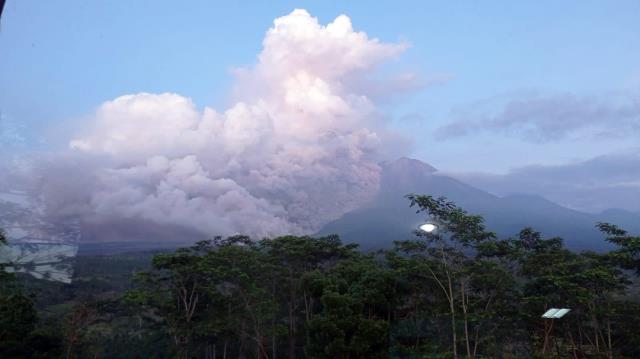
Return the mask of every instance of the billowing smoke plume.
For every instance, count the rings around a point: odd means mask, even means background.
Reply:
[[[70,141],[70,150],[52,156],[38,165],[36,192],[51,216],[81,218],[85,232],[95,236],[122,236],[140,232],[139,228],[155,228],[156,233],[173,234],[176,228],[206,235],[244,233],[258,237],[289,233],[312,233],[325,223],[366,202],[378,189],[380,151],[393,141],[373,103],[359,85],[381,63],[400,54],[407,47],[402,44],[385,44],[353,30],[349,17],[342,15],[324,27],[304,10],[295,10],[289,15],[276,19],[264,38],[262,51],[254,68],[238,70],[234,95],[237,103],[221,113],[211,108],[198,109],[190,99],[174,93],[153,94],[143,93],[122,96],[100,105],[85,131]]]

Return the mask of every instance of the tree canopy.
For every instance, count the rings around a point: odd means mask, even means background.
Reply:
[[[565,248],[562,238],[546,238],[531,228],[525,228],[512,238],[498,238],[486,228],[483,218],[465,211],[446,199],[409,194],[410,204],[437,228],[431,233],[417,231],[414,239],[395,242],[392,249],[364,253],[355,244],[345,244],[335,235],[322,237],[286,236],[255,241],[245,236],[217,237],[180,249],[149,255],[150,262],[145,268],[126,267],[133,256],[93,259],[87,270],[97,270],[103,262],[107,272],[123,267],[122,284],[112,285],[115,275],[78,280],[71,285],[78,292],[58,302],[65,303],[58,322],[51,325],[37,308],[45,291],[33,291],[35,302],[15,275],[4,274],[0,299],[0,351],[2,357],[133,358],[142,357],[179,358],[475,358],[640,358],[640,305],[636,285],[640,271],[640,239],[611,224],[597,224],[605,239],[617,247],[608,253],[573,252]],[[559,320],[540,317],[548,308],[570,308],[571,312]]]

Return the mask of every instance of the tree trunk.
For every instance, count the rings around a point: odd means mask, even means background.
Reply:
[[[246,359],[246,357],[244,351],[246,340],[245,323],[243,319],[241,326],[239,342],[238,353],[238,359]]]
[[[451,316],[452,338],[452,346],[454,359],[458,359],[457,348],[457,335],[455,315],[454,299],[453,295],[452,282],[450,277],[447,272],[448,281],[449,295],[449,301]]]
[[[271,336],[272,355],[272,359],[276,359],[276,353],[277,349],[276,347],[277,343],[275,331],[277,317],[276,319],[276,313],[274,312],[271,319],[271,331],[272,329],[273,333]],[[276,295],[276,288],[275,281],[272,281],[271,286],[271,288],[272,292],[271,292],[274,303],[278,302]]]
[[[594,327],[594,335],[596,351],[598,353],[600,352],[599,337],[600,328],[599,327],[599,323],[597,318],[595,314],[595,305],[592,304],[594,303],[589,303],[589,310],[591,311],[592,315],[592,319]]]
[[[468,323],[468,318],[466,298],[464,281],[462,280],[460,281],[461,289],[461,298],[463,313],[464,327],[465,341],[467,354],[467,358],[469,359],[473,356],[471,356],[471,351],[469,338]]]
[[[307,296],[306,290],[305,292],[304,290],[303,294],[305,306],[305,315],[306,323],[308,323],[311,319],[311,312],[312,310],[311,305],[311,301]]]
[[[608,349],[608,355],[609,359],[613,359],[612,343],[611,332],[611,325],[610,318],[607,318],[607,329]]]
[[[570,329],[567,324],[566,326],[565,324],[565,329],[568,334],[571,344],[572,355],[573,359],[578,359],[577,354],[577,349],[576,344]]]
[[[549,320],[545,320],[545,325],[544,338],[542,354],[546,354],[549,342],[550,335],[552,331],[554,322],[553,318]]]
[[[478,324],[475,329],[474,340],[474,346],[472,354],[472,356],[474,359],[477,353],[479,339],[480,325]]]
[[[578,325],[578,336],[579,334],[578,343],[578,348],[581,352],[583,350],[582,348],[584,344],[582,330],[582,326],[579,320]]]
[[[275,334],[273,335],[272,336],[272,359],[276,359],[277,358],[276,353],[277,348],[276,347],[276,338]],[[274,326],[275,328],[275,325]]]
[[[73,342],[70,342],[67,348],[66,355],[66,359],[70,359],[71,357],[71,351],[73,346]]]
[[[295,312],[294,314],[295,308],[295,293],[292,287],[290,291],[289,306],[289,311],[288,315],[289,319],[288,342],[288,349],[289,359],[294,359],[295,357],[296,342],[295,341]]]

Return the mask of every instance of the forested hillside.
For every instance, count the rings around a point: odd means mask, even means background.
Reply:
[[[396,242],[392,249],[366,253],[332,235],[317,238],[289,236],[254,241],[244,236],[218,237],[173,251],[77,257],[73,284],[47,282],[1,272],[0,319],[0,357],[5,358],[416,358],[639,358],[640,350],[640,298],[636,285],[640,271],[640,239],[613,225],[600,223],[598,228],[615,249],[607,253],[573,252],[565,248],[561,238],[542,238],[534,229],[524,228],[516,238],[499,238],[485,228],[483,217],[471,215],[446,199],[411,195],[410,204],[438,227],[434,232],[416,232],[415,239]],[[572,310],[560,319],[543,319],[542,314],[549,308],[568,308]]]

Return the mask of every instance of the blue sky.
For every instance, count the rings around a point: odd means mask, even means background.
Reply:
[[[234,2],[188,1],[180,3],[173,1],[64,1],[8,0],[0,27],[0,108],[5,122],[11,123],[26,140],[26,148],[49,148],[61,145],[66,133],[103,103],[121,95],[142,92],[173,92],[192,98],[199,107],[210,106],[220,109],[228,106],[233,67],[252,65],[261,48],[261,41],[274,18],[288,14],[295,8],[305,8],[324,25],[342,13],[350,16],[355,29],[387,42],[406,41],[412,45],[392,67],[418,73],[423,79],[448,78],[444,81],[382,103],[381,108],[393,122],[391,126],[415,141],[411,155],[449,172],[502,172],[529,164],[558,165],[637,148],[638,135],[598,136],[598,125],[582,128],[580,136],[567,136],[557,140],[530,140],[518,134],[522,127],[499,128],[443,139],[436,130],[458,120],[457,113],[467,113],[465,118],[484,117],[477,107],[495,114],[514,99],[542,98],[555,105],[557,96],[604,102],[614,108],[601,117],[603,122],[621,120],[617,117],[607,118],[607,113],[616,111],[619,102],[636,98],[640,87],[640,20],[640,1],[538,1],[534,2],[318,1],[240,1]]]

